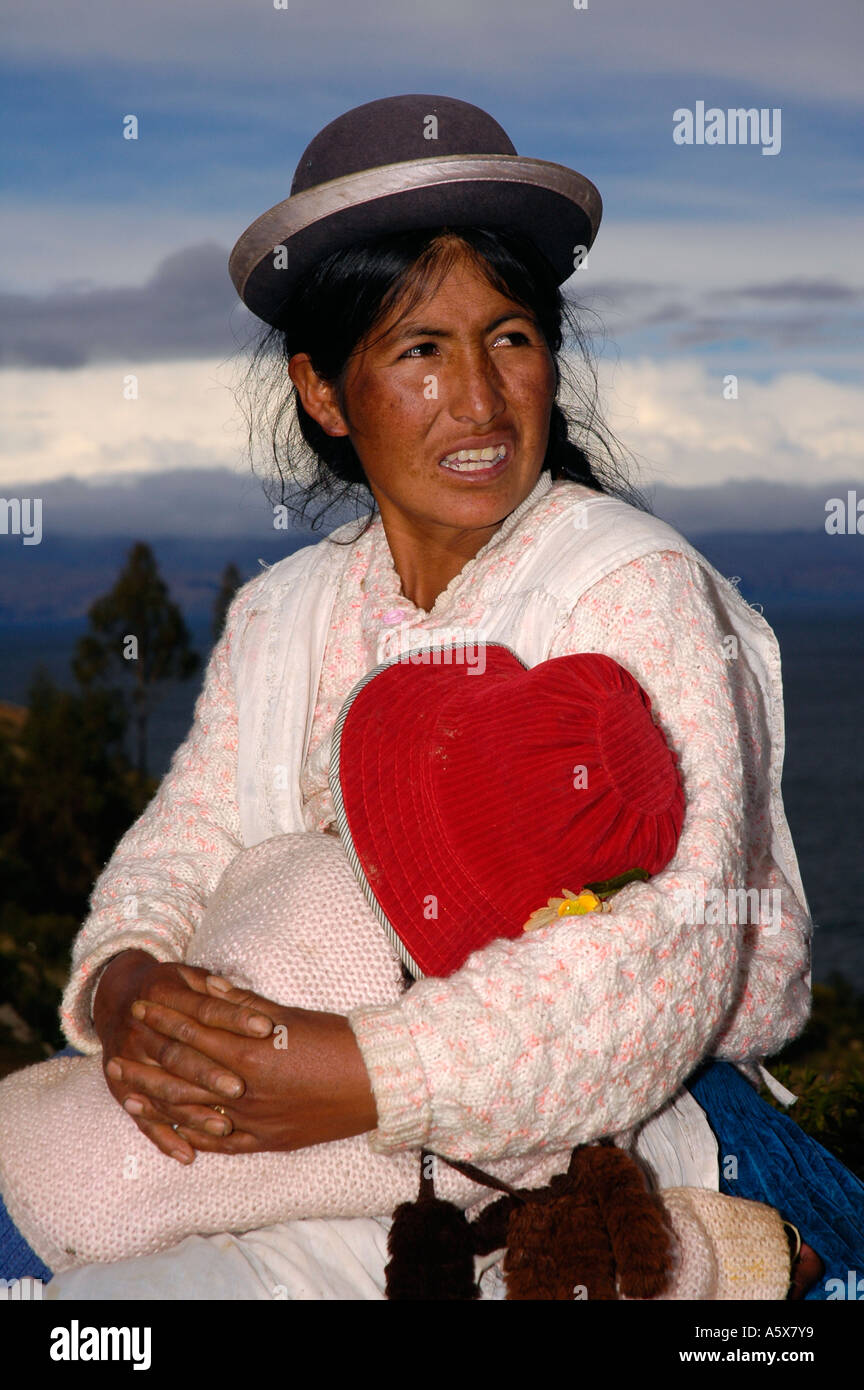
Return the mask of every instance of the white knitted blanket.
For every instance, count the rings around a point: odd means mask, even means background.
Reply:
[[[400,1202],[417,1198],[420,1165],[416,1151],[383,1156],[371,1150],[364,1135],[291,1152],[232,1155],[198,1153],[193,1164],[184,1167],[157,1150],[109,1093],[100,1055],[55,1059],[18,1071],[0,1083],[0,1188],[11,1216],[38,1255],[54,1271],[159,1251],[194,1233],[241,1232],[297,1218],[387,1215]],[[343,1013],[360,1004],[387,1004],[399,999],[403,986],[399,963],[355,878],[337,836],[310,832],[286,834],[241,852],[225,870],[187,954],[187,962],[217,971],[282,1004]],[[536,1187],[566,1168],[566,1154],[551,1152],[498,1162],[488,1170],[508,1180]],[[438,1162],[435,1192],[465,1209],[497,1196]]]

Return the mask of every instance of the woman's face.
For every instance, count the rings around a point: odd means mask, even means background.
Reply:
[[[491,286],[468,257],[456,262],[440,286],[399,323],[399,304],[371,336],[373,341],[350,359],[343,387],[344,415],[332,394],[323,424],[332,434],[348,434],[359,457],[386,526],[392,523],[402,533],[427,537],[442,526],[460,531],[496,527],[526,498],[539,478],[547,447],[550,418],[556,387],[553,358],[537,322],[526,310]],[[469,458],[454,458],[459,451],[469,451]]]

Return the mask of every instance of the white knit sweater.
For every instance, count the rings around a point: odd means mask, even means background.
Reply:
[[[292,1151],[235,1155],[199,1153],[191,1166],[178,1165],[158,1151],[117,1103],[106,1086],[99,1054],[83,1057],[60,1057],[23,1069],[0,1081],[0,1190],[12,1220],[37,1254],[56,1273],[78,1266],[124,1260],[174,1247],[190,1234],[217,1236],[267,1228],[280,1244],[288,1223],[305,1222],[319,1218],[371,1218],[386,1230],[396,1205],[418,1197],[418,1153],[375,1154],[361,1136]],[[286,1005],[344,1013],[371,1001],[388,1004],[402,997],[403,978],[388,936],[369,905],[337,836],[308,831],[274,837],[237,853],[222,876],[190,944],[187,960],[233,978],[245,977],[250,988]],[[790,1274],[788,1246],[777,1211],[702,1189],[698,1167],[684,1189],[678,1185],[687,1167],[669,1169],[656,1145],[669,1142],[686,1156],[692,1133],[678,1101],[675,1116],[657,1116],[643,1128],[636,1150],[659,1186],[674,1186],[667,1208],[677,1238],[674,1279],[664,1298],[720,1298],[735,1295],[751,1298],[782,1297]],[[546,1148],[539,1156],[527,1155],[488,1165],[497,1177],[517,1186],[540,1187],[567,1166],[569,1153]],[[474,1214],[498,1195],[438,1162],[435,1194]],[[489,1272],[483,1288],[500,1286],[500,1272]]]
[[[738,1060],[771,1056],[802,1029],[809,1008],[809,918],[779,798],[783,708],[760,667],[760,650],[775,642],[766,623],[730,658],[729,635],[741,630],[742,599],[673,530],[605,498],[591,515],[615,522],[612,567],[586,589],[569,611],[553,606],[554,581],[524,585],[525,565],[536,553],[551,576],[563,542],[541,549],[591,493],[543,474],[532,493],[450,585],[427,615],[402,596],[379,517],[366,537],[327,560],[339,580],[322,624],[327,648],[297,676],[307,646],[280,645],[284,614],[310,575],[290,619],[296,636],[311,619],[311,598],[320,600],[321,547],[310,547],[243,586],[231,606],[224,635],[211,656],[192,729],[149,807],[122,839],[93,889],[90,914],[77,937],[62,1016],[69,1041],[88,1053],[99,1049],[88,1011],[99,968],[119,950],[139,946],[162,960],[182,960],[222,871],[243,846],[285,829],[323,828],[333,819],[326,792],[326,746],[340,703],[356,681],[379,662],[381,630],[399,614],[415,636],[459,623],[506,641],[511,623],[514,648],[528,663],[571,652],[602,650],[626,666],[647,690],[681,768],[688,810],[677,856],[663,874],[621,892],[610,915],[578,918],[579,930],[543,929],[522,940],[493,942],[446,981],[422,980],[398,1003],[355,1008],[348,1014],[372,1081],[380,1123],[367,1142],[380,1154],[426,1146],[453,1157],[483,1162],[621,1133],[659,1108],[707,1053]],[[706,887],[776,889],[783,907],[778,929],[685,919],[679,892],[701,894]],[[279,796],[270,791],[251,797],[249,788],[279,786],[279,771],[301,764],[302,826],[279,818]],[[263,752],[249,742],[248,713],[253,695],[268,711],[270,743]],[[567,551],[561,569],[578,563],[578,547]],[[260,632],[254,660],[244,656],[255,631]],[[288,698],[268,673],[283,671]],[[531,641],[543,629],[542,650]]]

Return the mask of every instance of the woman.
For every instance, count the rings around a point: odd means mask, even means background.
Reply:
[[[479,109],[446,98],[402,97],[363,106],[327,126],[303,154],[289,199],[258,220],[235,247],[231,270],[245,303],[281,332],[304,438],[345,485],[365,478],[381,515],[358,536],[354,527],[281,563],[240,590],[210,663],[193,730],[148,810],[124,837],[96,885],[63,1009],[69,1041],[87,1052],[103,1048],[109,1087],[154,1144],[183,1163],[205,1150],[230,1153],[297,1148],[364,1133],[377,1153],[426,1148],[479,1162],[628,1131],[664,1106],[705,1056],[751,1062],[774,1053],[799,1032],[807,1016],[809,916],[779,794],[783,719],[776,643],[769,628],[676,532],[611,496],[573,444],[557,404],[561,282],[594,239],[601,210],[596,189],[570,170],[518,157],[502,129]],[[689,808],[678,856],[667,872],[622,892],[615,931],[586,922],[576,955],[550,939],[494,943],[445,982],[422,981],[397,1005],[355,1009],[346,1017],[283,1008],[178,964],[223,869],[241,849],[283,831],[328,829],[327,755],[334,717],[357,678],[381,660],[381,644],[393,627],[418,634],[454,625],[511,644],[529,665],[571,651],[606,651],[647,688],[680,761]],[[58,1277],[50,1297],[381,1297],[387,1221],[298,1222],[245,1236],[190,1241],[161,1257]],[[705,922],[705,885],[764,889],[781,905],[772,924]],[[284,1023],[287,1048],[272,1048],[271,1025]]]

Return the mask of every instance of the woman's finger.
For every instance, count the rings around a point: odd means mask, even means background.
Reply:
[[[274,1001],[258,994],[246,984],[235,984],[220,975],[208,974],[204,982],[207,993],[238,1007],[246,1006],[269,1018],[273,1008],[281,1008]]]
[[[211,1136],[197,1129],[185,1129],[181,1125],[177,1136],[183,1138],[197,1151],[230,1154],[260,1152],[262,1147],[259,1139],[249,1132],[236,1129],[226,1136],[222,1137]]]
[[[274,1025],[272,1019],[255,1007],[250,1007],[242,998],[242,992],[238,990],[237,995],[241,997],[235,1002],[220,994],[214,995],[207,992],[198,997],[195,1009],[185,1007],[180,1011],[189,1013],[199,1022],[207,1027],[218,1028],[244,1036],[265,1037],[272,1033]]]
[[[222,1029],[243,1036],[266,1037],[273,1031],[273,1019],[258,1005],[268,1003],[249,991],[236,989],[226,981],[227,990],[209,988],[209,981],[222,978],[212,976],[202,970],[192,976],[190,967],[179,967],[177,973],[182,973],[189,986],[179,988],[174,980],[158,978],[151,982],[142,997],[143,1001],[161,1005],[192,1017],[206,1026]]]
[[[245,1082],[241,1073],[243,1039],[222,1030],[209,1028],[189,1015],[146,1000],[135,1000],[131,1011],[134,1017],[148,1026],[152,1033],[151,1057],[164,1071],[218,1094],[219,1099],[239,1097],[245,1091]]]
[[[184,963],[177,966],[177,971],[187,983],[189,988],[202,995],[207,994],[207,980],[212,972],[200,967],[190,966]]]
[[[142,1117],[134,1117],[141,1132],[166,1156],[187,1166],[194,1161],[195,1151],[193,1146],[167,1122],[152,1121]]]
[[[186,1105],[180,1106],[156,1105],[149,1096],[133,1092],[123,1101],[123,1108],[138,1121],[142,1120],[153,1123],[167,1123],[173,1127],[175,1123],[184,1129],[199,1131],[217,1137],[223,1137],[231,1133],[234,1127],[229,1115],[206,1105]]]
[[[211,1105],[224,1103],[227,1096],[213,1085],[202,1084],[199,1080],[189,1080],[178,1074],[175,1066],[165,1067],[124,1057],[114,1057],[107,1063],[106,1072],[115,1089],[122,1084],[128,1093],[144,1094],[158,1106]],[[194,1051],[191,1055],[203,1071],[209,1068],[218,1077],[231,1075]],[[155,1044],[154,1050],[158,1051],[161,1044],[166,1049],[180,1046],[164,1038]]]

